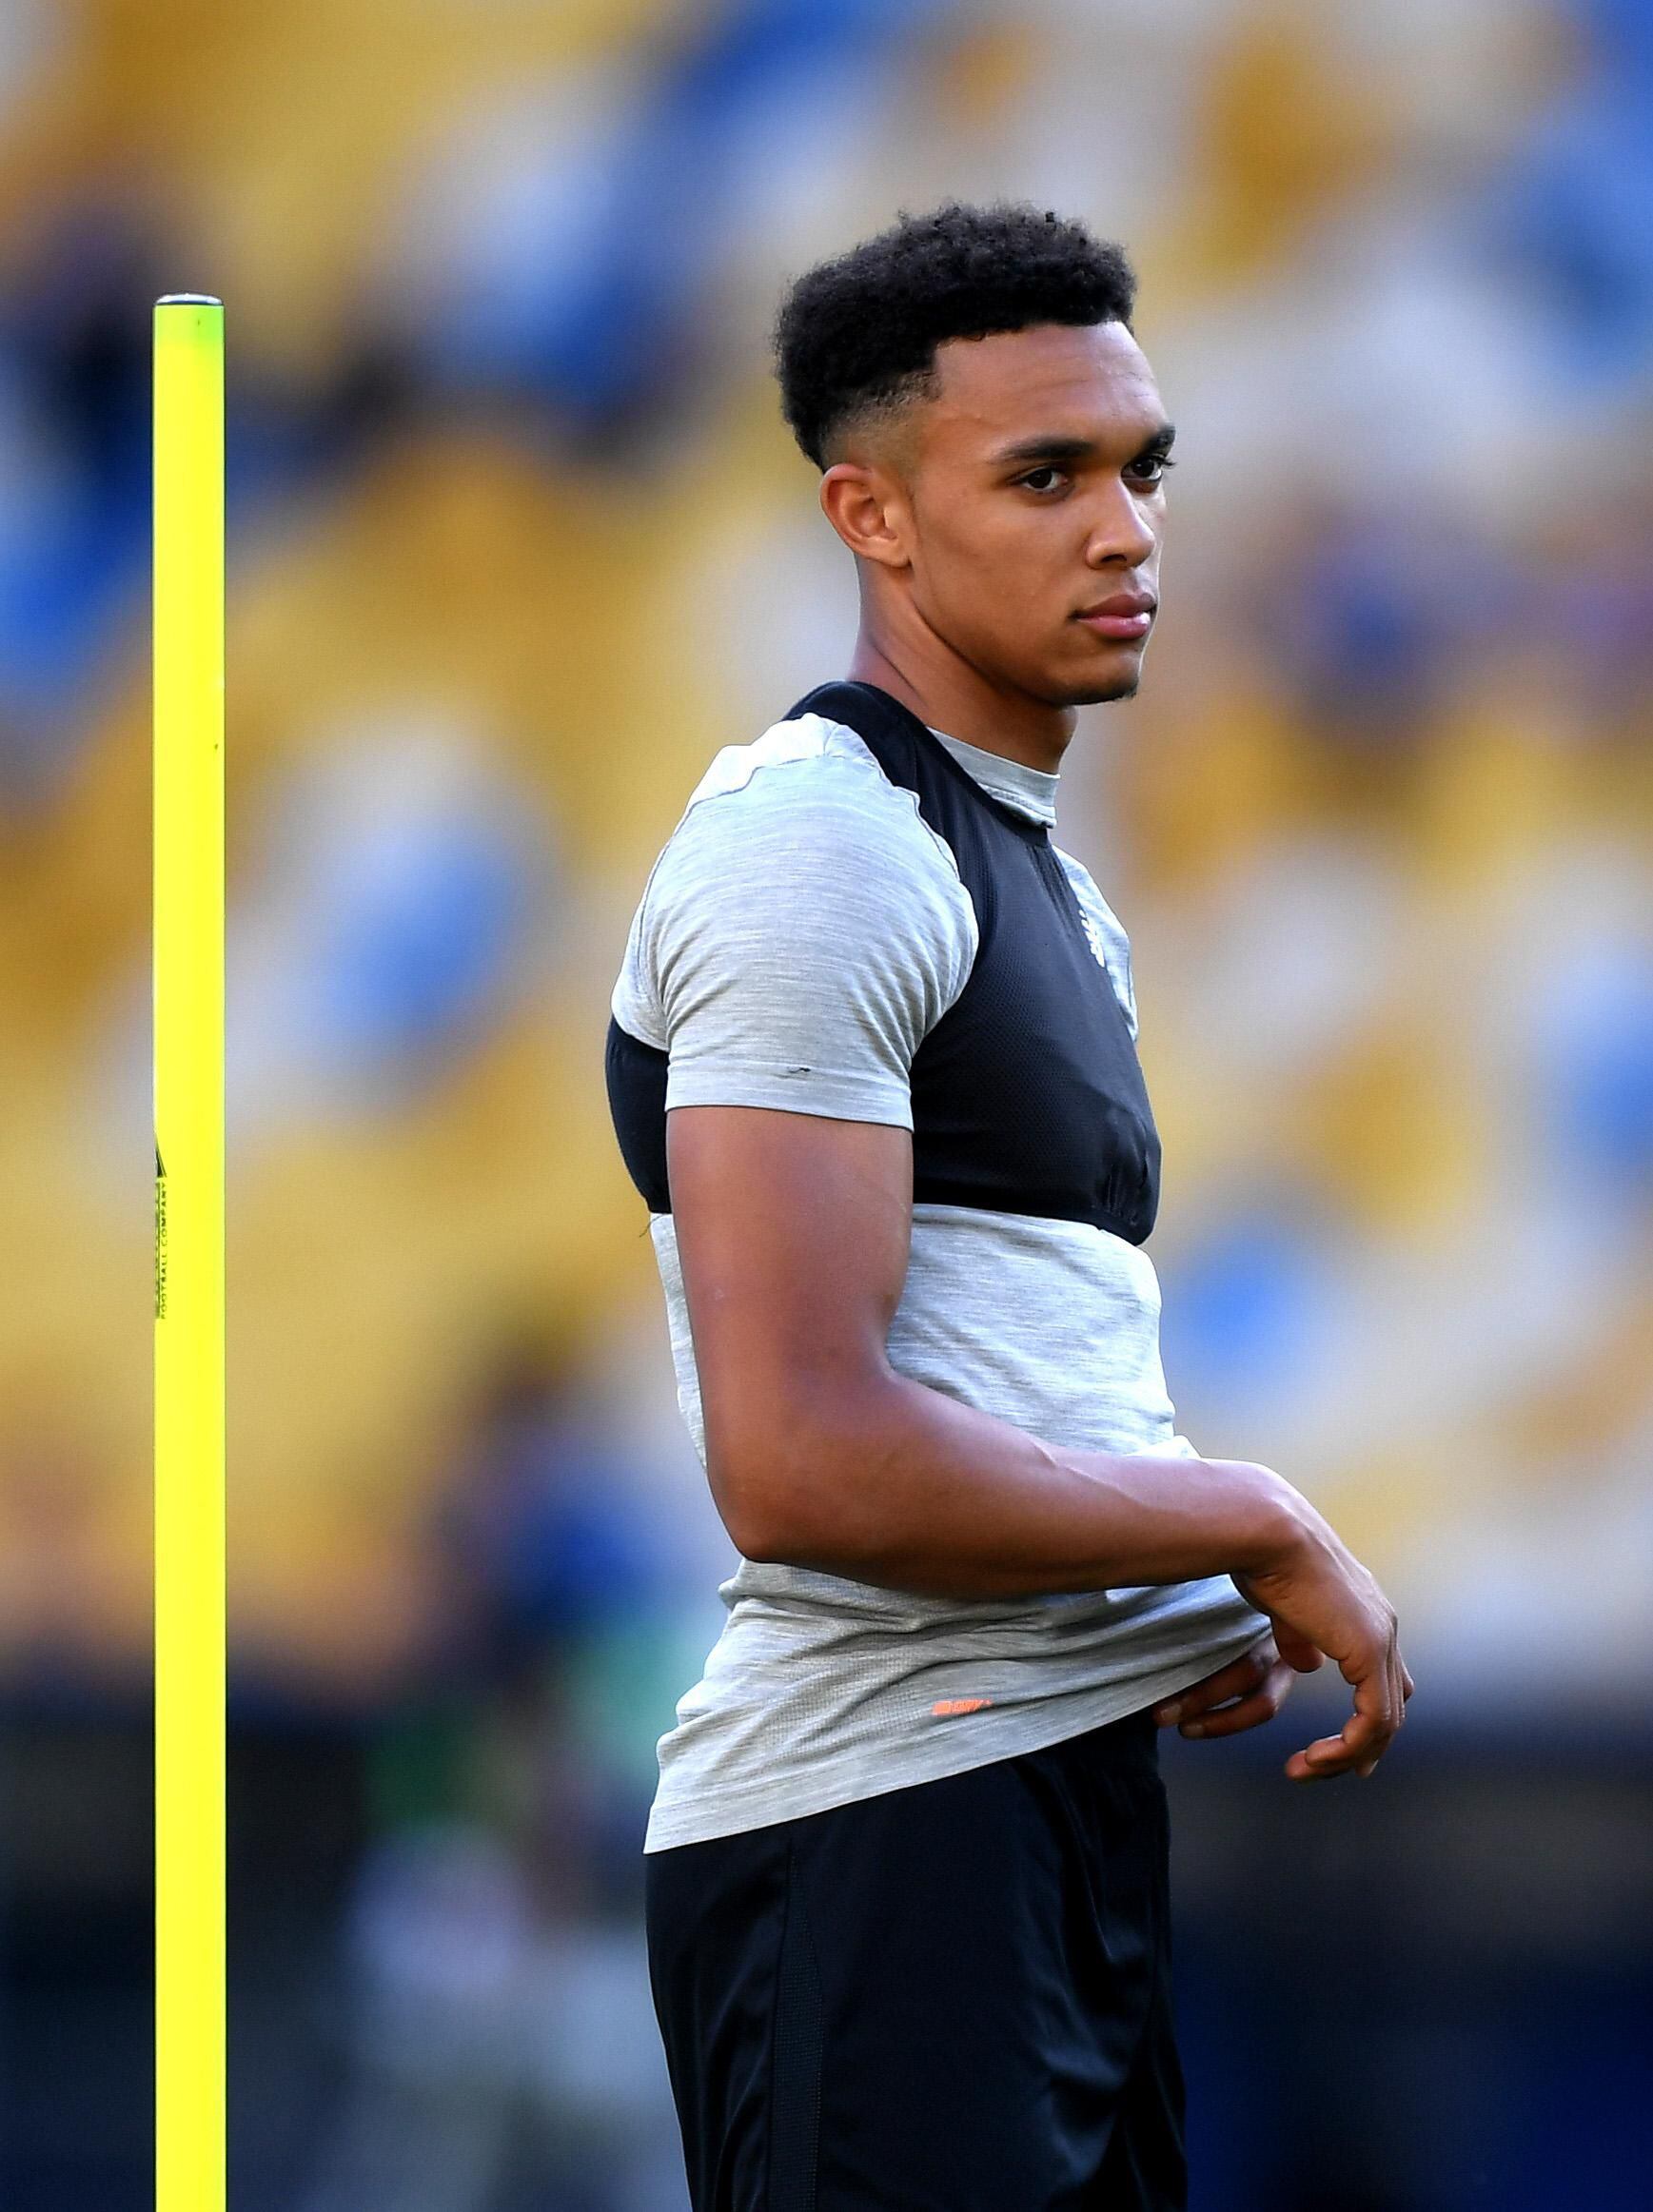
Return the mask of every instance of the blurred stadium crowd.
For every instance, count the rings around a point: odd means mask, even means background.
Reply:
[[[730,1551],[678,1419],[650,1243],[609,1133],[600,1061],[607,998],[641,878],[704,765],[847,663],[855,582],[776,408],[765,339],[786,278],[911,206],[1007,194],[1059,207],[1129,245],[1143,279],[1139,330],[1179,429],[1163,629],[1138,701],[1087,714],[1064,770],[1060,840],[1086,858],[1132,936],[1144,1064],[1166,1145],[1156,1260],[1177,1424],[1208,1454],[1268,1459],[1311,1495],[1396,1597],[1424,1714],[1576,1746],[1584,1726],[1645,1738],[1653,1620],[1653,13],[1639,0],[0,0],[0,1173],[12,1255],[0,1319],[0,1687],[10,1719],[10,1998],[0,1997],[0,2162],[18,2210],[140,2202],[147,1998],[111,1981],[148,1840],[130,1807],[150,1637],[148,424],[150,305],[178,288],[224,297],[229,354],[228,842],[229,1547],[240,1975],[233,2154],[244,2212],[679,2212],[684,2198],[636,1922],[655,1743],[718,1632]],[[1396,2134],[1354,2162],[1290,2118],[1225,2133],[1217,1950],[1197,1941],[1210,1839],[1191,1841],[1190,2042],[1209,2204],[1323,2212],[1631,2202],[1613,2034],[1586,2053],[1599,2173],[1576,2200],[1544,2180],[1559,2135],[1508,2133],[1523,2057],[1504,2052],[1505,2174]],[[1296,1706],[1264,1738],[1187,1761],[1193,1808],[1216,1766],[1271,1804]],[[1423,2082],[1465,2060],[1467,2014],[1407,2046]],[[1608,1761],[1600,1840],[1640,1800]],[[1606,1844],[1605,1914],[1645,1893]],[[86,1829],[129,1847],[122,1878]]]

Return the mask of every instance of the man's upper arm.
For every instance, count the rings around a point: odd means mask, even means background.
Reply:
[[[898,1126],[759,1108],[714,1106],[673,1108],[667,1119],[668,1165],[679,1256],[690,1313],[713,1498],[737,1546],[749,1557],[784,1556],[795,1537],[833,1505],[829,1492],[838,1445],[853,1446],[873,1395],[889,1375],[884,1347],[906,1273],[911,1222],[911,1134]]]
[[[966,982],[976,946],[974,912],[947,850],[871,763],[822,756],[767,767],[690,810],[652,878],[638,933],[639,965],[667,1058],[667,1177],[694,1341],[713,1491],[738,1543],[760,1542],[798,1499],[800,1458],[817,1470],[831,1455],[823,1424],[839,1421],[850,1379],[887,1376],[883,1345],[906,1271],[912,1184],[910,1067],[916,1047]]]

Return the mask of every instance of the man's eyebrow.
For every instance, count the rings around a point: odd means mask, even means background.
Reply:
[[[1038,434],[997,449],[990,456],[990,465],[996,467],[1026,461],[1066,462],[1094,459],[1100,450],[1095,440],[1058,434]],[[1132,457],[1135,460],[1169,450],[1175,438],[1175,425],[1166,421],[1147,435]]]

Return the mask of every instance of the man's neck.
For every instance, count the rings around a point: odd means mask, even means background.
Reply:
[[[932,726],[982,750],[1052,774],[1057,773],[1075,726],[1074,710],[1048,706],[1020,695],[999,691],[955,656],[935,666],[900,666],[864,630],[857,637],[848,673],[851,679],[873,683],[900,700]]]

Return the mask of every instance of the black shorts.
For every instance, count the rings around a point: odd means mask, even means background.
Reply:
[[[1053,1746],[770,1826],[644,1854],[650,1978],[680,2125],[694,2212],[1182,2212],[1187,2203],[1183,2083],[1171,2009],[1166,1797],[1158,1768],[1158,1728],[1147,1710]]]

